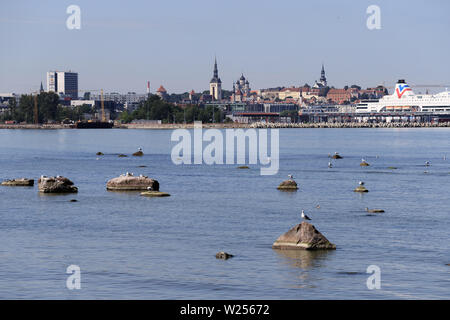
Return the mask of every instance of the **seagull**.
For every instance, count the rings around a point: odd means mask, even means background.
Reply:
[[[148,191],[152,191],[152,187],[150,186],[148,186],[147,189]]]
[[[364,182],[363,181],[359,181],[359,185],[362,186],[364,185]]]
[[[138,151],[142,151],[142,148],[140,147],[139,146]]]
[[[304,212],[304,210],[302,210],[301,215],[302,219],[306,220],[310,220],[312,219],[308,217]]]
[[[320,209],[320,205],[317,205],[316,208],[319,209]]]
[[[363,162],[365,162],[367,161],[363,158],[362,157],[361,162],[365,163]]]
[[[294,179],[293,175],[289,174],[288,176],[290,179]]]
[[[427,160],[425,163],[425,166],[429,166],[430,164],[429,160],[428,162]]]
[[[328,164],[329,169],[330,168],[332,168],[332,163],[330,161]]]

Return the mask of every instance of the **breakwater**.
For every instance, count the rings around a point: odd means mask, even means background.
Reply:
[[[450,127],[450,122],[435,123],[427,122],[402,122],[380,123],[357,122],[337,123],[324,122],[312,123],[275,123],[255,122],[249,125],[250,128],[423,128],[446,127]]]

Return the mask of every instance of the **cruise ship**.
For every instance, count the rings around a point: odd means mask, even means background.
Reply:
[[[356,112],[361,113],[371,113],[394,112],[424,112],[440,114],[441,113],[450,113],[450,93],[448,90],[434,95],[428,94],[414,94],[410,86],[403,80],[399,80],[396,85],[394,93],[375,100],[363,100],[356,105]]]

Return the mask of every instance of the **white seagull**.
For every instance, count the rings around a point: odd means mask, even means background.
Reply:
[[[328,162],[328,167],[331,168],[332,168],[332,163],[330,162]]]
[[[290,179],[294,179],[293,175],[289,174],[288,176]]]
[[[301,215],[302,219],[307,220],[311,220],[311,218],[310,218],[305,214],[303,209],[302,208]]]
[[[364,185],[364,182],[363,181],[359,181],[359,185],[362,186]]]
[[[425,166],[429,166],[430,164],[429,160],[428,162],[427,160],[425,163]]]

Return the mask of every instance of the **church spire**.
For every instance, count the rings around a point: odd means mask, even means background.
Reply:
[[[214,78],[218,78],[218,73],[217,64],[217,60],[215,56],[214,70],[213,75]]]
[[[42,81],[41,80],[40,89],[40,93],[44,92]]]
[[[327,86],[327,82],[325,74],[324,65],[322,62],[322,67],[320,81],[323,86]]]

